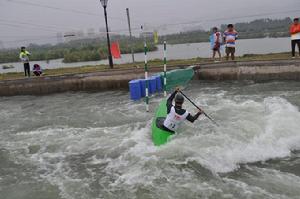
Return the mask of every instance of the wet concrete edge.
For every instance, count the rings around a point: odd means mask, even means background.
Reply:
[[[120,90],[128,90],[128,82],[133,79],[143,78],[144,74],[143,68],[132,68],[130,69],[120,69],[116,70],[81,74],[72,74],[57,76],[49,76],[34,78],[28,78],[12,80],[6,80],[0,81],[0,96],[31,95],[45,95],[49,94],[73,91],[97,91]],[[279,80],[291,80],[296,81],[300,80],[300,62],[299,58],[294,60],[284,60],[262,61],[238,62],[206,63],[194,66],[195,74],[194,79],[198,80],[215,81],[226,81],[231,80],[246,81],[251,80],[257,82]],[[162,67],[150,68],[150,74],[158,73],[162,71]],[[174,69],[187,67],[189,66],[169,66],[168,69]]]

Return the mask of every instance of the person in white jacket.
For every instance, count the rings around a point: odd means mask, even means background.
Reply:
[[[23,62],[24,66],[24,72],[25,76],[31,77],[30,76],[30,70],[29,57],[31,54],[27,51],[25,47],[21,47],[21,51],[19,57],[22,62]]]
[[[215,27],[211,30],[213,30],[213,44],[212,48],[213,52],[213,60],[216,62],[221,61],[221,54],[220,49],[222,42],[222,34],[219,32],[217,27]],[[215,60],[216,53],[218,54],[219,58],[219,60]]]

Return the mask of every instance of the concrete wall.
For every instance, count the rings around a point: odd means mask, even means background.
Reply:
[[[111,76],[104,75],[100,74],[98,75],[79,75],[67,76],[45,77],[40,77],[16,80],[2,81],[0,83],[0,96],[26,95],[42,95],[47,94],[64,92],[71,91],[99,91],[119,89],[124,89],[128,88],[128,83],[131,79],[140,78],[142,75],[142,73],[138,73],[134,74],[115,74]]]
[[[15,81],[3,83],[0,83],[0,96],[23,95],[39,95],[55,93],[70,91],[83,91],[104,90],[123,89],[127,88],[128,80],[132,78],[138,78],[134,75],[130,75],[124,76],[119,75],[111,77],[107,76],[101,77],[94,76],[96,77],[77,77],[57,79],[47,78],[42,78],[31,80]]]
[[[232,62],[212,64],[206,64],[194,67],[196,74],[194,79],[219,81],[228,80],[252,80],[256,82],[264,81],[281,80],[300,80],[300,59],[296,60],[289,60],[267,61],[263,61],[241,62]]]
[[[100,72],[81,74],[73,74],[58,76],[54,76],[36,77],[20,79],[0,81],[0,96],[28,95],[41,95],[64,92],[71,91],[98,91],[117,90],[128,89],[128,82],[133,79],[144,78],[144,68],[133,68],[131,69],[120,69]],[[161,72],[162,67],[157,68],[153,68],[150,74],[153,73]],[[179,68],[177,67],[170,67],[170,69]]]
[[[128,89],[128,82],[133,79],[143,78],[144,74],[143,69],[133,69],[114,70],[110,71],[84,74],[40,77],[11,80],[0,81],[0,96],[29,95],[41,95],[71,91],[98,91],[113,90]],[[257,82],[261,81],[282,80],[300,80],[300,60],[280,60],[278,61],[266,61],[244,62],[228,62],[212,64],[202,64],[194,67],[195,73],[194,79],[219,81],[230,80],[252,80]],[[162,68],[152,68],[150,72],[153,73],[161,72]],[[182,66],[174,66],[172,67],[168,67],[169,69],[182,68]]]

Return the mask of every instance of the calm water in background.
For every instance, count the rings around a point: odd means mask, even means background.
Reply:
[[[257,39],[237,40],[237,55],[251,54],[261,54],[272,53],[287,52],[291,50],[290,43],[290,38],[265,38],[261,39]],[[187,59],[199,57],[211,57],[210,43],[194,43],[192,44],[187,44],[167,45],[167,55],[169,60],[180,59]],[[57,60],[52,60],[48,63],[45,61],[39,61],[31,62],[31,67],[35,63],[40,64],[44,69],[46,68],[50,69],[54,68],[71,67],[76,67],[89,65],[93,65],[108,64],[108,60],[86,62],[68,63],[63,63],[61,58]],[[13,72],[20,72],[24,71],[22,63],[10,63],[8,64],[0,64],[0,66],[5,65],[9,65],[11,64],[16,67],[12,69],[3,70],[1,66],[0,73]],[[148,59],[163,59],[163,45],[158,46],[158,51],[150,52],[148,54]],[[132,61],[131,54],[126,54],[121,56],[123,57],[113,62],[117,64],[129,63]],[[136,53],[135,56],[136,61],[144,61],[144,53]]]
[[[131,102],[127,92],[80,93],[68,93],[37,97],[32,96],[0,97],[0,199],[49,199],[124,198],[161,199],[173,198],[184,199],[205,198],[228,199],[300,199],[300,185],[300,82],[276,82],[260,84],[227,82],[219,83],[208,83],[196,81],[192,83],[185,92],[208,112],[219,123],[220,127],[213,126],[210,121],[202,117],[193,124],[185,123],[174,138],[166,145],[158,148],[153,146],[150,134],[150,127],[155,108],[161,99],[160,95],[151,99],[151,112],[146,114],[144,102]],[[184,106],[192,112],[197,111],[187,101]]]

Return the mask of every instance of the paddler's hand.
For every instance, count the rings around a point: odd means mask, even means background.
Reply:
[[[180,92],[180,87],[176,87],[175,91],[178,92]]]
[[[205,113],[204,112],[202,109],[198,109],[198,113],[201,114]]]

